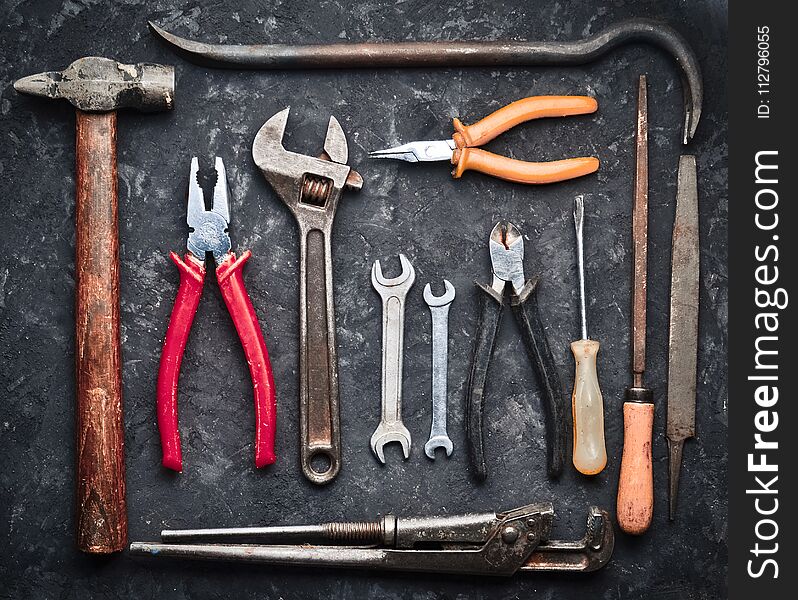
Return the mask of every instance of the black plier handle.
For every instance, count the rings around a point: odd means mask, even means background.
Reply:
[[[538,383],[541,388],[543,396],[543,408],[546,425],[547,447],[547,468],[549,477],[556,478],[562,473],[565,453],[566,435],[565,399],[557,369],[538,310],[537,293],[539,278],[536,276],[527,281],[520,295],[511,294],[511,308],[519,326],[526,350],[535,371]]]

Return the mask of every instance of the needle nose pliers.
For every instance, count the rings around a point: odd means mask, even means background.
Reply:
[[[242,275],[243,266],[251,256],[249,249],[239,257],[232,251],[229,233],[229,192],[224,164],[221,158],[215,158],[216,181],[213,192],[213,205],[211,210],[206,210],[203,192],[198,182],[198,161],[195,156],[191,162],[187,212],[187,222],[190,232],[187,239],[187,252],[183,258],[172,251],[170,257],[180,271],[180,284],[167,331],[161,357],[157,387],[157,410],[164,466],[175,471],[182,471],[182,452],[178,428],[177,393],[180,366],[191,326],[199,303],[205,276],[206,253],[212,253],[216,264],[216,274],[219,287],[243,347],[252,378],[255,404],[255,462],[258,469],[275,461],[274,447],[276,406],[273,376],[268,353],[253,306],[245,288]]]
[[[520,328],[524,344],[543,393],[543,408],[546,424],[547,450],[547,469],[549,477],[558,477],[563,469],[566,430],[564,397],[555,363],[538,312],[536,293],[539,280],[537,276],[525,281],[523,266],[524,249],[523,238],[516,226],[506,221],[499,221],[492,230],[489,243],[493,278],[491,285],[475,284],[484,293],[472,364],[469,377],[466,411],[467,438],[471,463],[478,481],[488,477],[483,445],[483,419],[484,395],[488,368],[493,352],[505,302],[504,293],[507,283],[511,285],[510,303],[516,320]]]
[[[389,149],[369,152],[370,158],[388,158],[412,162],[440,161],[449,160],[455,167],[451,175],[458,179],[466,170],[472,170],[513,182],[529,184],[543,184],[567,180],[595,172],[599,167],[599,160],[594,157],[580,157],[548,162],[527,162],[498,155],[478,148],[516,125],[534,119],[546,117],[557,117],[593,113],[599,108],[594,98],[583,96],[536,96],[522,99],[505,106],[472,125],[466,127],[457,117],[453,121],[455,132],[450,140],[416,141]]]

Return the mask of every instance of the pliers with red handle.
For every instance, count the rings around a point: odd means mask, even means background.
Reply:
[[[216,179],[211,210],[206,210],[203,192],[197,180],[198,161],[196,157],[192,159],[188,198],[187,221],[190,231],[187,241],[188,252],[182,258],[173,251],[169,255],[180,271],[180,284],[168,327],[160,363],[157,387],[157,412],[163,455],[163,466],[182,472],[182,452],[178,427],[177,392],[180,367],[189,333],[199,302],[204,281],[206,252],[212,253],[216,264],[216,274],[220,290],[242,344],[253,382],[255,406],[255,467],[262,467],[275,461],[274,447],[276,407],[273,377],[268,353],[254,309],[243,282],[242,269],[252,253],[248,250],[238,257],[231,250],[231,241],[228,233],[229,217],[229,193],[224,165],[220,157],[215,158]]]

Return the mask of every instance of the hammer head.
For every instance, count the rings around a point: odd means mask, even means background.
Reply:
[[[148,112],[167,110],[173,108],[174,92],[174,69],[170,66],[146,63],[125,64],[101,57],[85,57],[75,61],[63,71],[51,71],[23,77],[13,84],[17,92],[50,98],[64,98],[78,109],[87,112],[106,112],[126,107]]]

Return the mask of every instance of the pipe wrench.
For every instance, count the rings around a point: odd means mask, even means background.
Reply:
[[[519,572],[591,572],[602,568],[611,558],[614,546],[614,533],[609,513],[594,506],[588,510],[586,534],[578,540],[551,540],[550,536],[555,514],[551,502],[541,502],[502,512],[445,516],[400,517],[388,515],[374,521],[223,529],[163,530],[160,542],[140,542],[131,544],[130,550],[133,555],[250,563],[265,565],[317,567],[472,575],[509,576]]]

